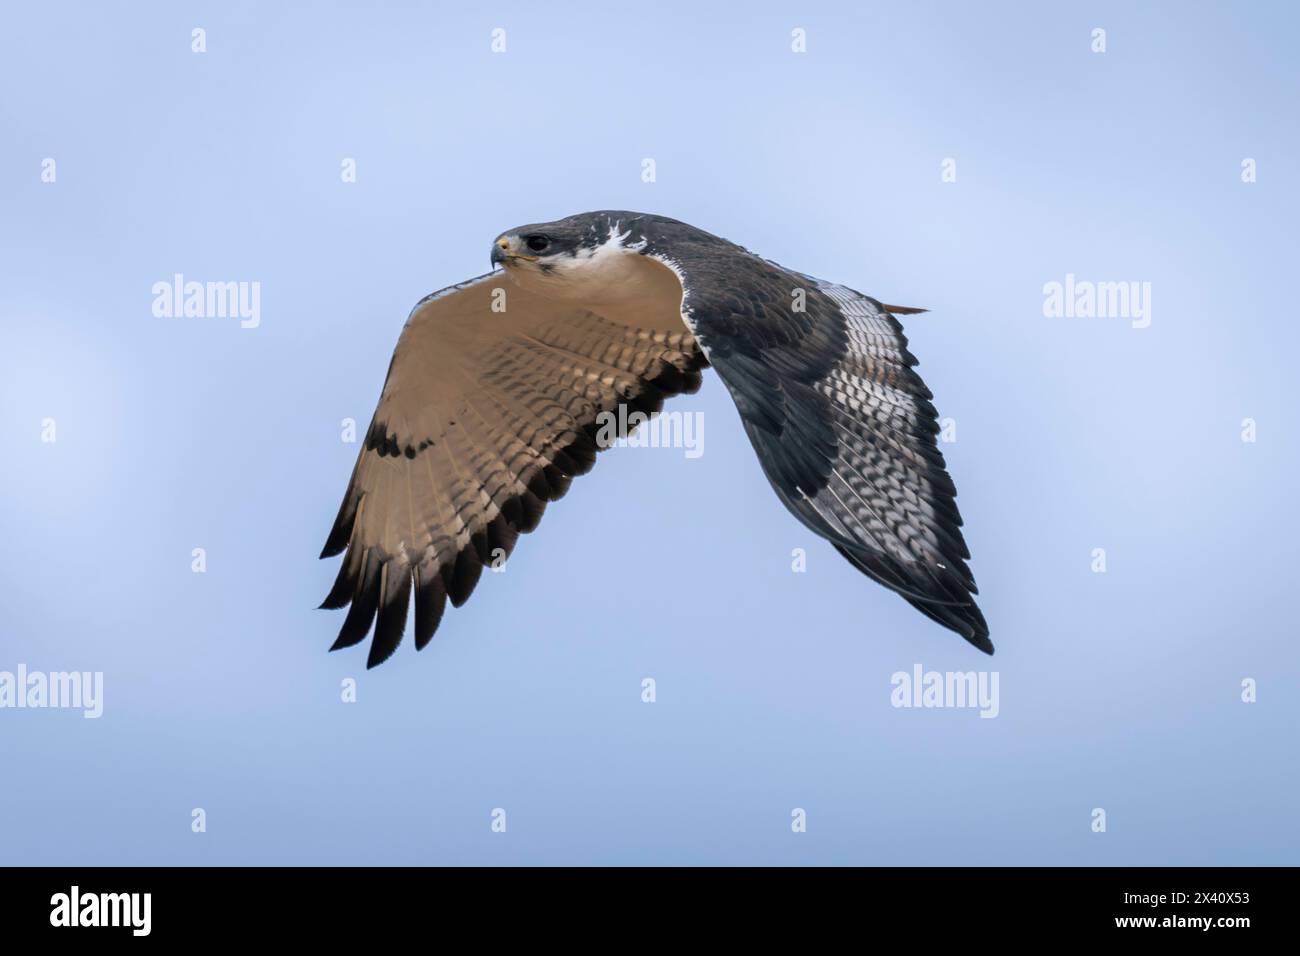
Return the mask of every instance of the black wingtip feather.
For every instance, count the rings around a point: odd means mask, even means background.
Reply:
[[[415,578],[415,644],[417,651],[421,650],[429,643],[437,629],[443,615],[446,603],[446,592],[442,577],[435,568],[425,565],[416,569]]]
[[[994,652],[994,647],[990,639],[988,627],[978,606],[972,601],[959,605],[940,605],[912,599],[904,596],[912,606],[933,620],[963,637],[966,641],[981,651],[991,656]]]
[[[380,598],[379,608],[367,662],[367,669],[371,669],[389,658],[400,644],[405,628],[410,596],[410,574],[404,567],[399,567],[397,560],[390,560],[384,564],[378,587]]]
[[[454,608],[459,608],[469,599],[481,576],[483,565],[472,548],[465,548],[459,552],[454,565],[444,567],[444,582],[449,600]]]
[[[520,505],[522,509],[522,521],[519,526],[519,530],[523,533],[528,533],[536,529],[544,513],[546,504],[545,499],[526,489],[519,497]],[[546,480],[543,475],[542,480]]]
[[[331,651],[352,646],[361,642],[369,631],[376,612],[379,597],[377,584],[379,575],[379,561],[368,551],[362,562],[362,567],[349,611]]]
[[[358,502],[350,487],[340,507],[340,508],[325,544],[320,554],[321,559],[335,556],[342,552],[350,539],[356,516]]]
[[[348,605],[352,600],[356,589],[357,553],[350,553],[341,563],[333,586],[330,591],[320,605],[318,609],[339,609]]]
[[[984,653],[992,655],[995,649],[989,638],[989,627],[962,580],[949,568],[946,574],[934,569],[908,566],[878,554],[854,550],[835,544],[836,549],[858,569],[878,583],[896,592],[924,615],[958,634]]]

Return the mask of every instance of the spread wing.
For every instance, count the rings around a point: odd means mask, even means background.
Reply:
[[[987,653],[993,653],[987,624],[971,596],[978,591],[966,562],[970,556],[961,534],[954,487],[937,444],[938,424],[931,393],[917,373],[900,324],[881,303],[851,289],[798,274],[725,243],[730,249],[678,247],[673,262],[685,286],[684,317],[731,393],[769,481],[788,509],[811,530],[830,541],[854,566]]]
[[[458,607],[470,597],[485,565],[496,566],[509,555],[519,534],[535,529],[547,503],[563,496],[573,477],[591,469],[597,452],[598,416],[626,404],[629,411],[656,412],[668,395],[698,390],[705,359],[676,310],[662,318],[598,314],[533,295],[496,272],[431,295],[415,307],[399,339],[378,405],[322,558],[348,551],[323,608],[350,608],[333,649],[359,644],[375,622],[368,667],[384,661],[400,644],[414,591],[414,637],[417,650],[429,643],[448,601]]]

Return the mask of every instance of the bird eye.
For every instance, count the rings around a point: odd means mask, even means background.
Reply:
[[[542,252],[548,248],[550,241],[547,237],[538,235],[527,237],[526,242],[528,249],[534,252]]]

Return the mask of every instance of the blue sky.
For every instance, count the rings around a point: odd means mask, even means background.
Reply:
[[[501,4],[137,5],[128,13],[86,3],[14,7],[0,36],[0,445],[4,450],[0,670],[104,672],[104,716],[54,709],[0,709],[0,863],[514,863],[1271,864],[1297,862],[1294,573],[1296,441],[1287,391],[1300,341],[1291,293],[1297,217],[1295,11],[1285,4]],[[316,560],[356,455],[339,422],[368,422],[401,322],[422,295],[486,270],[489,241],[506,227],[606,207],[680,217],[794,268],[932,312],[905,321],[919,367],[957,438],[945,447],[997,656],[986,658],[856,572],[788,515],[770,491],[717,377],[674,407],[704,414],[706,453],[629,447],[608,452],[418,656],[407,643],[387,665],[366,673],[363,649],[327,655],[342,615],[315,610],[337,568]],[[999,672],[1000,714],[891,707],[891,674],[925,670]],[[151,287],[179,272],[192,280],[260,283],[260,323],[153,315]],[[1150,320],[1044,316],[1044,285],[1066,279],[1150,283]],[[791,573],[794,548],[807,549],[807,573]],[[807,811],[807,833],[791,832],[792,809]]]

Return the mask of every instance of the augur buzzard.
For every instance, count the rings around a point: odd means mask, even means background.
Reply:
[[[509,230],[490,247],[494,271],[429,295],[414,307],[401,333],[377,407],[322,557],[347,552],[324,608],[351,606],[333,649],[356,645],[374,628],[367,666],[385,661],[400,643],[414,594],[414,644],[423,649],[437,629],[448,601],[457,608],[471,596],[484,566],[511,552],[519,535],[537,527],[547,503],[564,496],[573,478],[592,468],[599,448],[598,427],[620,411],[658,412],[667,397],[698,390],[703,371],[711,365],[728,388],[766,476],[785,507],[809,529],[829,542],[854,566],[984,652],[993,653],[988,628],[977,604],[952,483],[936,443],[937,417],[895,314],[923,311],[886,305],[846,287],[788,270],[725,240],[674,219],[623,211],[599,211]]]

